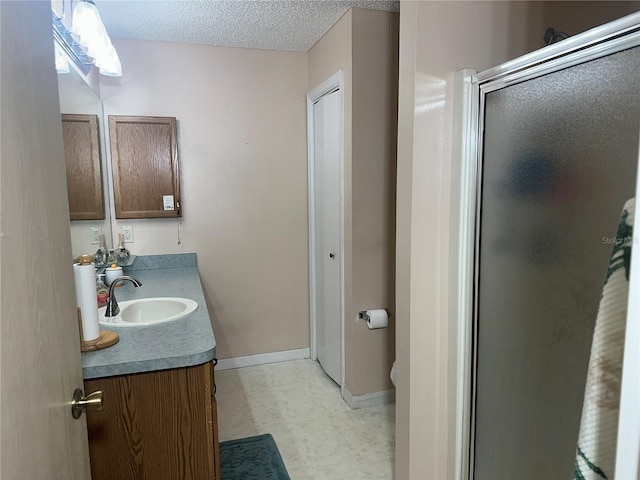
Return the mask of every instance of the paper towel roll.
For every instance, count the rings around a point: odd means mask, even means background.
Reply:
[[[369,329],[376,329],[383,328],[387,327],[388,323],[388,315],[386,309],[377,309],[373,310],[366,310],[367,320],[367,325]]]
[[[76,263],[73,265],[76,295],[76,302],[81,311],[83,335],[83,341],[89,341],[94,340],[100,337],[100,331],[98,317],[98,310],[95,275],[95,268],[93,263],[89,264],[82,264]]]

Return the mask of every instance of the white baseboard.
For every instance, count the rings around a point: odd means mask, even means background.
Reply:
[[[305,348],[299,349],[268,353],[223,359],[219,359],[216,367],[214,368],[218,371],[259,365],[309,358],[310,356],[310,348]]]
[[[353,409],[358,409],[381,405],[395,402],[395,389],[370,393],[356,396],[352,395],[345,386],[343,389],[343,398],[348,405]]]

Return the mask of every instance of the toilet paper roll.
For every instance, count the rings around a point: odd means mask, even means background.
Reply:
[[[77,307],[81,309],[83,336],[83,341],[90,341],[100,338],[100,331],[98,317],[98,310],[95,275],[95,268],[93,263],[89,264],[83,264],[75,263],[73,266],[76,294]]]
[[[373,329],[386,328],[388,325],[388,315],[386,309],[376,309],[374,310],[367,310],[366,313],[368,318],[367,325],[369,329]]]

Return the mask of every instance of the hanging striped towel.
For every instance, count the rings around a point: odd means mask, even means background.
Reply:
[[[600,301],[594,332],[587,377],[573,476],[573,480],[590,480],[613,479],[614,475],[623,352],[629,287],[629,277],[635,198],[625,203],[615,240]]]

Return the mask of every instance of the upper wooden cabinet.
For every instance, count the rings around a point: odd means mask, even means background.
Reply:
[[[64,143],[69,207],[71,220],[99,220],[105,218],[101,172],[100,152],[98,128],[98,119],[96,115],[62,114],[63,138]]]
[[[177,149],[176,119],[171,117],[117,116],[109,116],[109,126],[115,207],[115,218],[140,218],[177,217],[181,216],[180,203],[180,186]]]

